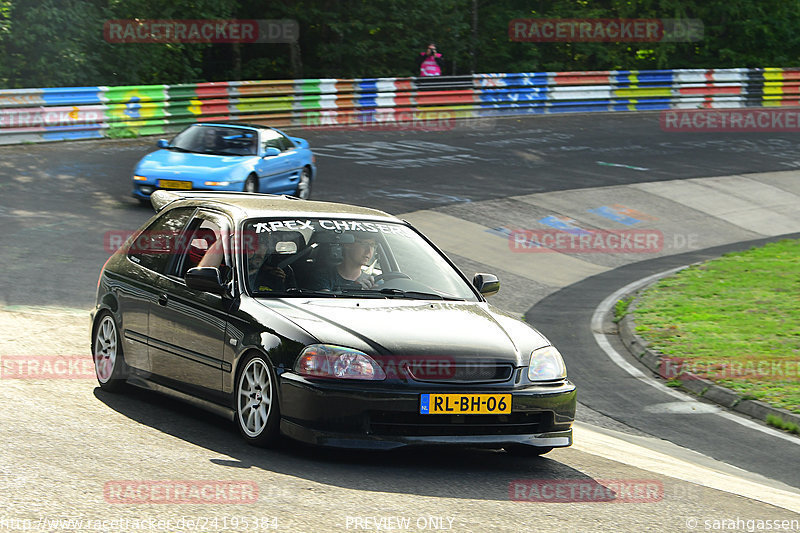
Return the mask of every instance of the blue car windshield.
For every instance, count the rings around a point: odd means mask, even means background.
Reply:
[[[220,126],[193,125],[176,136],[170,144],[170,148],[184,151],[207,154],[251,156],[257,154],[258,142],[258,131],[250,129]]]
[[[312,218],[253,219],[246,222],[241,237],[243,268],[249,293],[258,296],[306,296],[360,298],[399,298],[478,301],[475,291],[442,255],[411,228],[399,223],[341,218]]]

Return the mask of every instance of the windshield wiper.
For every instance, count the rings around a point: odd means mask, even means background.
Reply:
[[[244,154],[226,151],[218,151],[213,153],[216,155],[220,155],[237,156],[251,156],[255,154]]]
[[[400,296],[405,298],[434,299],[452,301],[464,301],[464,299],[450,296],[446,296],[438,293],[432,293],[420,291],[406,291],[398,289],[394,289],[384,288],[379,291],[383,294],[390,294]]]
[[[337,297],[337,294],[329,291],[324,291],[307,289],[297,288],[289,288],[283,291],[255,291],[252,293],[256,296],[275,296],[279,297],[288,296],[308,296],[331,297]]]
[[[195,153],[194,151],[176,146],[172,145],[171,145],[166,148],[169,150],[175,150],[181,152],[191,153]]]
[[[430,299],[454,301],[463,301],[463,299],[454,297],[446,296],[436,293],[431,293],[420,291],[415,291],[411,290],[407,291],[399,289],[389,288],[376,289],[343,289],[342,292],[353,293],[364,293],[377,295],[380,294],[389,297],[394,297],[418,299]]]

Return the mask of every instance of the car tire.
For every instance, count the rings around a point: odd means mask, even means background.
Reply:
[[[549,452],[554,448],[550,447],[540,447],[521,444],[505,446],[504,449],[511,455],[522,457],[537,457],[545,454]]]
[[[235,419],[240,432],[246,441],[252,445],[265,447],[275,444],[278,439],[280,414],[277,398],[277,392],[275,374],[268,360],[260,354],[252,354],[241,363],[240,370],[238,374],[234,393]]]
[[[93,331],[92,352],[96,376],[101,389],[111,392],[121,391],[124,387],[128,372],[128,368],[125,362],[122,349],[122,345],[116,323],[112,315],[105,311],[99,318]]]
[[[246,180],[243,189],[244,192],[253,193],[258,193],[258,181],[255,175],[251,174]]]
[[[311,193],[311,171],[309,167],[304,167],[301,173],[296,191],[295,190],[294,196],[301,199],[310,199]]]

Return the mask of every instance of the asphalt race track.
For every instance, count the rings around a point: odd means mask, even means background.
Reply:
[[[312,198],[365,205],[403,216],[437,242],[467,274],[496,272],[504,285],[491,303],[527,318],[559,347],[580,390],[575,445],[538,459],[520,460],[499,452],[471,450],[408,450],[390,454],[334,452],[287,445],[277,450],[256,450],[241,443],[232,427],[197,410],[138,390],[122,396],[103,393],[92,379],[0,379],[0,394],[6,409],[0,411],[0,530],[96,530],[90,520],[172,520],[164,530],[268,530],[274,525],[281,531],[510,531],[685,531],[714,529],[714,520],[800,520],[800,439],[635,378],[616,365],[598,345],[596,334],[620,350],[610,322],[593,332],[590,321],[599,304],[617,289],[653,274],[800,231],[800,157],[793,133],[681,133],[661,131],[658,114],[548,116],[466,122],[445,131],[291,131],[310,140],[320,174]],[[0,357],[34,355],[89,358],[88,310],[93,306],[97,276],[119,233],[136,229],[153,214],[129,196],[130,173],[138,158],[154,148],[154,138],[0,147]],[[238,481],[256,489],[256,498],[231,505],[180,501],[121,503],[109,496],[109,487],[124,480],[149,483],[166,480]],[[659,236],[655,247],[622,251],[591,247],[567,253],[543,253],[513,241],[514,230],[636,230]],[[649,483],[658,497],[565,503],[537,502],[513,492],[515,480],[544,480],[552,486],[577,480],[597,486],[609,480]],[[78,526],[49,521],[69,518],[85,521]]]

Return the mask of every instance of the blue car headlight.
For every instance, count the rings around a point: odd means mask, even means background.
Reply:
[[[566,378],[566,366],[560,353],[554,346],[546,346],[533,351],[531,355],[528,371],[528,378],[532,381],[548,381]]]

